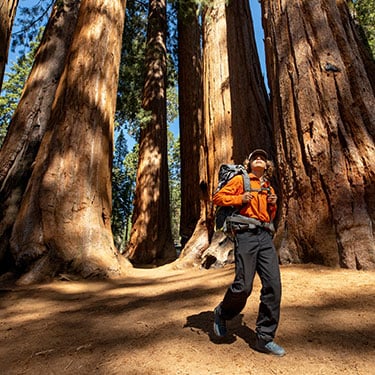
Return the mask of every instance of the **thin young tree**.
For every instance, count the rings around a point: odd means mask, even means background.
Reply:
[[[375,268],[375,245],[373,228],[375,223],[375,147],[374,143],[375,129],[375,101],[373,87],[361,53],[361,46],[347,6],[347,2],[343,0],[307,0],[296,2],[278,2],[267,0],[262,2],[266,43],[268,78],[271,88],[273,117],[282,190],[281,215],[276,238],[282,262],[316,262],[331,266],[340,266],[355,269],[366,269]]]
[[[124,245],[128,231],[128,219],[131,214],[131,199],[133,192],[132,181],[129,179],[124,160],[128,152],[126,138],[122,129],[115,138],[116,138],[114,155],[112,169],[112,213],[111,222],[112,230],[116,247],[120,252],[123,251]]]
[[[139,142],[139,154],[131,234],[125,255],[135,264],[141,264],[162,263],[175,259],[176,254],[173,243],[170,220],[170,204],[168,178],[167,131],[166,104],[166,70],[167,64],[166,41],[167,22],[166,15],[166,0],[149,0],[149,7],[146,56],[146,76],[143,94],[143,100],[142,107],[150,115],[141,128]]]
[[[0,0],[0,92],[2,86],[6,64],[7,64],[11,34],[15,16],[18,4],[18,0]]]
[[[62,271],[78,273],[84,277],[116,277],[121,275],[129,264],[120,255],[114,245],[110,221],[112,205],[111,198],[111,170],[113,147],[113,130],[122,34],[125,16],[125,0],[82,0],[78,18],[65,68],[59,83],[47,130],[43,138],[23,200],[13,228],[11,240],[12,253],[18,266],[25,266],[28,271],[19,282],[26,283],[40,280]]]
[[[80,1],[71,1],[65,0],[61,3],[54,6],[36,54],[33,66],[26,82],[17,107],[11,119],[6,137],[0,153],[0,262],[5,256],[8,261],[3,263],[3,268],[10,266],[9,242],[14,222],[17,216],[20,204],[32,171],[32,166],[35,160],[42,138],[45,133],[50,117],[52,104],[55,94],[59,78],[64,68],[64,64],[71,42],[71,37],[76,26]]]

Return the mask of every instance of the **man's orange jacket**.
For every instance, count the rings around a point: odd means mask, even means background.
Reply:
[[[277,207],[278,206],[267,203],[268,190],[264,190],[259,192],[255,191],[251,191],[252,199],[246,204],[242,204],[242,195],[245,193],[243,185],[243,178],[241,175],[237,175],[230,180],[226,185],[213,196],[213,203],[218,206],[234,206],[241,207],[239,213],[244,216],[254,218],[264,222],[269,222],[275,218]],[[260,189],[261,185],[260,179],[256,175],[249,173],[251,189]],[[272,194],[275,194],[274,190],[267,181],[262,187],[265,188],[270,187]]]

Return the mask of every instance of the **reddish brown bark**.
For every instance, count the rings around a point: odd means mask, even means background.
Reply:
[[[318,262],[327,265],[362,269],[375,267],[374,215],[375,209],[375,154],[374,137],[375,133],[374,94],[360,50],[346,2],[342,0],[307,0],[295,2],[276,2],[269,0],[262,2],[266,37],[268,76],[271,87],[273,112],[280,176],[282,185],[281,218],[276,238],[283,262]]]
[[[197,4],[192,0],[179,1],[178,18],[178,37],[179,85],[179,114],[180,136],[181,178],[181,208],[180,231],[182,245],[185,245],[193,233],[200,216],[200,199],[199,192],[200,170],[199,166],[200,150],[200,145],[202,129],[202,62],[200,42],[201,37],[199,21],[197,13]]]
[[[32,268],[21,282],[35,281],[63,270],[78,273],[85,277],[97,276],[104,277],[115,277],[121,275],[127,265],[114,247],[110,223],[111,209],[111,163],[113,147],[113,128],[122,35],[124,19],[125,0],[82,0],[78,20],[66,66],[58,87],[55,101],[53,105],[49,126],[41,144],[29,184],[13,229],[11,243],[14,257],[19,265],[24,264]]]
[[[213,235],[213,208],[211,198],[217,184],[217,175],[221,163],[242,163],[254,147],[262,147],[272,151],[271,123],[268,114],[268,105],[266,92],[256,49],[249,5],[246,0],[225,2],[217,0],[212,2],[205,12],[203,23],[203,93],[204,101],[202,138],[200,142],[200,202],[201,206],[200,217],[194,233],[182,255],[188,263],[219,266],[227,262],[228,252],[233,248],[232,243],[223,245],[223,235],[217,234]]]
[[[0,262],[5,256],[9,262],[8,247],[13,225],[17,215],[22,198],[32,171],[32,165],[38,152],[41,140],[46,130],[51,112],[51,108],[58,82],[62,72],[77,20],[79,5],[79,1],[65,1],[62,7],[54,7],[36,55],[33,66],[22,93],[19,103],[10,123],[8,132],[0,152]],[[2,262],[3,269],[11,265],[7,262]]]
[[[172,238],[170,222],[170,207],[168,177],[167,144],[166,99],[166,47],[165,43],[166,33],[166,5],[165,0],[149,0],[149,11],[146,62],[146,79],[144,87],[143,107],[150,114],[150,118],[141,130],[139,146],[139,156],[131,234],[126,253],[133,263],[142,264],[159,263],[174,260],[176,256]]]

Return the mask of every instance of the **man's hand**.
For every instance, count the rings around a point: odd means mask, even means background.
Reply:
[[[247,203],[253,198],[250,192],[245,192],[242,196],[242,203],[246,204]]]
[[[275,205],[277,201],[277,195],[275,194],[270,194],[269,196],[268,194],[267,200],[268,204]]]

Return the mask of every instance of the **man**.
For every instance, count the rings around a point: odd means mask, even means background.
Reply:
[[[268,160],[268,153],[261,149],[256,149],[249,156],[248,166],[251,188],[251,192],[244,192],[243,177],[239,175],[234,177],[220,190],[213,196],[213,204],[220,206],[237,206],[242,219],[241,223],[235,231],[235,277],[233,283],[228,289],[222,301],[215,309],[214,331],[217,336],[222,337],[226,335],[226,320],[232,319],[242,311],[252,290],[255,273],[259,275],[262,285],[258,315],[256,323],[256,332],[257,338],[255,349],[261,352],[282,356],[285,354],[285,350],[273,341],[279,323],[281,294],[281,283],[278,256],[272,241],[272,221],[275,217],[277,197],[269,182],[266,178],[267,166],[271,164]],[[245,224],[248,220],[249,224]]]

